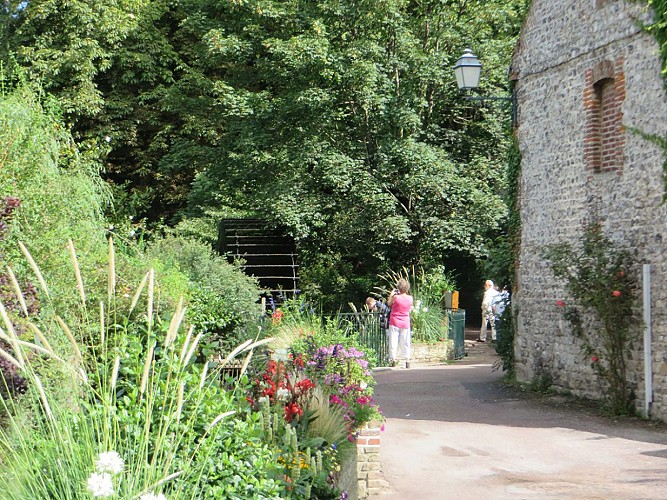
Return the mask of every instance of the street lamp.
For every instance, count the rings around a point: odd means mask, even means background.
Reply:
[[[477,57],[473,53],[471,49],[465,49],[463,54],[457,61],[454,70],[459,89],[462,90],[473,89],[478,87],[481,70],[482,66]]]
[[[471,49],[465,49],[462,55],[457,61],[453,68],[459,89],[463,91],[468,91],[478,88],[482,65]],[[518,124],[516,94],[512,88],[510,96],[476,96],[466,95],[464,99],[472,101],[484,101],[488,100],[503,101],[510,101],[512,105],[512,124],[515,128]]]

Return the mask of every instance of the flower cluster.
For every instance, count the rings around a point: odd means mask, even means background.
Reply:
[[[312,377],[320,380],[322,384],[328,388],[330,404],[341,406],[345,411],[344,417],[348,428],[348,439],[353,440],[358,427],[362,424],[376,418],[381,418],[380,408],[373,402],[370,385],[373,381],[364,352],[352,347],[347,348],[339,344],[318,348],[307,365],[308,371]]]
[[[123,470],[124,466],[124,462],[121,456],[116,451],[102,452],[98,458],[95,465],[96,471],[91,474],[87,481],[87,488],[94,497],[109,497],[115,494],[115,490],[113,484],[112,475],[120,474]]]
[[[428,312],[429,308],[425,306],[422,305],[422,301],[421,300],[417,300],[413,305],[411,309],[411,315],[416,316],[414,315],[419,315],[420,313],[424,313]]]
[[[330,403],[336,405],[343,407],[345,410],[344,417],[347,424],[348,432],[348,439],[352,442],[355,438],[357,430],[363,423],[383,418],[379,406],[375,404],[373,398],[368,392],[367,386],[354,384],[340,387],[338,393],[330,395]]]
[[[324,377],[329,376],[335,377],[344,375],[347,383],[353,382],[356,383],[367,382],[372,379],[365,353],[353,347],[347,348],[340,344],[336,344],[318,348],[307,363],[310,372],[319,372],[320,376]]]
[[[87,488],[93,497],[98,497],[103,498],[115,496],[116,492],[113,482],[113,476],[116,476],[122,472],[125,466],[124,461],[117,451],[113,451],[100,453],[95,464],[96,472],[91,473],[87,481]],[[140,496],[140,500],[166,500],[166,496],[162,493],[156,494],[153,492],[149,492]]]
[[[253,383],[253,395],[247,399],[255,408],[260,401],[265,400],[272,406],[282,406],[285,419],[289,424],[303,416],[303,404],[315,387],[315,383],[303,375],[304,362],[301,356],[291,356],[288,364],[281,361],[270,360],[266,369]]]
[[[284,316],[284,314],[280,309],[276,309],[271,315],[272,319],[272,325],[274,326],[278,326],[282,320]]]

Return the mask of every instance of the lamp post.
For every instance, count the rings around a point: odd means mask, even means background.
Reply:
[[[465,49],[462,55],[457,61],[453,68],[459,89],[463,91],[467,91],[478,88],[482,65],[471,49]],[[465,100],[476,101],[484,101],[488,100],[503,101],[510,101],[512,106],[512,124],[515,128],[518,124],[516,94],[512,88],[510,96],[465,96]]]

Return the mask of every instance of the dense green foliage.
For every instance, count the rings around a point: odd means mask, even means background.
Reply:
[[[667,0],[648,0],[648,5],[653,9],[655,16],[655,22],[651,25],[647,27],[648,31],[654,35],[660,45],[660,51],[663,61],[663,76],[665,80],[665,88],[667,89]]]
[[[506,229],[501,236],[496,239],[490,249],[489,257],[480,264],[486,276],[493,276],[496,283],[507,288],[510,293],[515,289],[516,271],[518,267],[520,248],[521,225],[519,191],[520,185],[521,155],[515,135],[507,154],[507,190],[505,194],[505,201],[510,212],[505,222]],[[514,342],[516,327],[515,316],[516,310],[508,306],[500,319],[496,318],[496,326],[498,333],[498,343],[496,349],[500,357],[500,361],[497,365],[507,373],[508,378],[513,378],[515,374],[514,367],[515,361]]]
[[[498,195],[504,186],[502,152],[507,145],[502,125],[506,117],[495,105],[465,102],[455,85],[451,67],[466,45],[477,51],[485,66],[482,94],[506,93],[506,70],[528,0],[458,0],[412,4],[404,2],[329,3],[261,1],[250,4],[196,0],[180,2],[108,2],[35,0],[27,4],[7,4],[4,47],[61,100],[78,139],[109,148],[105,174],[116,192],[115,218],[131,215],[173,223],[182,216],[193,217],[213,209],[261,215],[288,229],[300,244],[304,288],[323,293],[339,305],[368,292],[369,277],[394,265],[439,263],[452,251],[481,256],[507,210]]]
[[[0,479],[5,498],[86,498],[96,483],[101,488],[103,478],[96,475],[96,457],[113,451],[122,463],[108,480],[109,493],[95,496],[135,498],[150,491],[166,493],[169,498],[285,498],[275,461],[276,453],[263,441],[260,416],[250,415],[241,381],[236,384],[237,392],[223,389],[217,372],[207,370],[208,364],[195,363],[192,356],[199,338],[186,333],[180,305],[165,322],[156,312],[156,281],[152,272],[129,309],[116,279],[108,281],[108,299],[102,302],[96,314],[84,315],[66,324],[52,313],[29,316],[32,331],[39,335],[37,344],[20,342],[3,314],[3,319],[12,347],[11,354],[3,350],[3,358],[11,361],[30,384],[26,396],[2,399],[3,425],[0,429],[0,452],[3,458]],[[66,329],[70,342],[59,345],[54,342]],[[107,273],[113,277],[116,268],[112,259]],[[71,390],[62,395],[63,385]]]
[[[380,416],[371,398],[369,363],[363,352],[350,348],[314,352],[327,370],[319,369],[328,382],[340,401],[331,406],[327,392],[318,392],[299,409],[308,416],[279,422],[285,433],[277,442],[267,432],[263,414],[253,413],[244,398],[249,392],[249,379],[224,377],[207,360],[211,348],[229,350],[231,341],[257,335],[258,290],[254,281],[192,237],[154,236],[148,245],[136,240],[138,225],[130,220],[110,225],[103,217],[102,205],[111,201],[97,173],[96,155],[85,156],[60,122],[57,107],[45,108],[31,91],[18,87],[0,98],[5,121],[2,131],[5,147],[2,189],[18,197],[6,197],[0,216],[1,263],[15,269],[25,293],[5,280],[0,294],[3,331],[2,358],[24,377],[26,394],[18,397],[4,390],[0,436],[0,482],[10,498],[80,498],[99,488],[114,490],[105,494],[136,498],[144,493],[164,491],[168,497],[274,498],[339,498],[334,481],[341,457],[337,452],[359,424]],[[95,460],[108,453],[116,454],[121,466],[107,478]],[[39,269],[28,252],[16,250],[19,237],[43,264]],[[38,283],[39,307],[34,307],[35,288],[27,277]],[[22,295],[27,307],[13,307]],[[317,381],[318,368],[313,366],[311,376]],[[214,364],[223,369],[227,360]],[[345,338],[340,330],[334,338]]]

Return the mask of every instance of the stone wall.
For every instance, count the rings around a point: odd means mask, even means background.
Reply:
[[[378,494],[388,486],[382,475],[380,460],[380,438],[382,423],[378,422],[368,422],[359,431],[355,448],[344,458],[337,483],[338,488],[348,493],[348,500],[364,499]]]
[[[417,363],[441,363],[453,359],[454,350],[453,345],[453,340],[446,340],[435,343],[427,343],[413,342],[412,345],[411,361]]]
[[[381,471],[380,462],[380,444],[381,422],[370,422],[360,429],[357,439],[357,458],[358,498],[362,499],[379,494],[384,484]]]
[[[632,128],[663,137],[667,137],[667,106],[657,42],[639,28],[638,20],[648,21],[651,14],[638,3],[618,0],[533,0],[512,64],[519,106],[518,140],[522,156],[520,192],[522,234],[514,302],[517,311],[516,366],[518,380],[530,381],[543,376],[552,380],[555,387],[594,399],[600,396],[600,386],[589,360],[583,357],[581,347],[555,303],[566,298],[563,282],[556,282],[540,252],[546,245],[564,241],[579,242],[583,223],[594,215],[602,220],[606,235],[620,246],[632,249],[639,265],[632,271],[641,278],[641,264],[652,264],[652,309],[654,394],[651,415],[667,421],[667,288],[662,285],[667,277],[667,210],[663,201],[664,191],[663,171],[664,151],[638,135]],[[638,398],[637,409],[644,408],[644,387],[642,338],[643,326],[638,321],[635,340],[629,354],[629,375]]]

